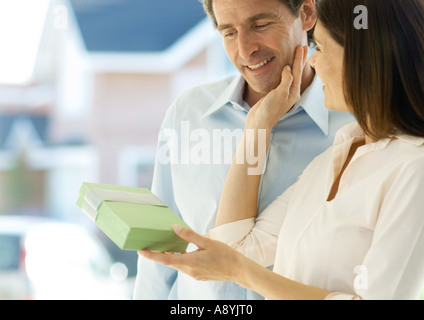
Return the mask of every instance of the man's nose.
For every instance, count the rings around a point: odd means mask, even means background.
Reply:
[[[250,32],[244,31],[239,31],[238,38],[238,43],[239,55],[242,59],[247,60],[256,52],[259,51],[260,47],[259,42],[256,36]]]

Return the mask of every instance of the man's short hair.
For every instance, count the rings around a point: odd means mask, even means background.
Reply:
[[[290,9],[292,13],[296,18],[298,17],[300,13],[300,9],[305,0],[277,0],[281,3],[284,4]],[[217,20],[215,14],[213,10],[213,0],[201,0],[202,3],[205,11],[212,21],[215,27],[219,26],[218,25]],[[308,41],[309,45],[314,45],[314,42],[312,37],[314,28],[308,31]],[[316,2],[318,1],[320,0],[316,0]]]

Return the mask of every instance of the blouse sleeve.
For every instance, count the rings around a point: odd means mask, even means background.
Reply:
[[[226,243],[251,259],[266,267],[273,265],[275,259],[278,236],[286,214],[286,210],[291,196],[295,187],[295,184],[274,200],[262,213],[260,213],[257,217],[233,222],[222,225],[210,230],[206,236],[213,239],[221,241]]]

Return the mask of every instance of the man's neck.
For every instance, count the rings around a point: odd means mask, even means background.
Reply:
[[[301,94],[310,86],[315,76],[315,72],[309,64],[306,64],[302,76],[301,90]],[[246,83],[245,92],[244,96],[244,100],[248,103],[248,105],[252,107],[253,106],[261,99],[265,96],[264,94],[256,92],[250,88],[247,82]]]

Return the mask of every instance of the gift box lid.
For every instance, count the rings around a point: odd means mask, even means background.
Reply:
[[[145,249],[156,251],[184,252],[186,250],[188,243],[176,235],[172,229],[173,224],[177,224],[189,228],[189,226],[183,221],[170,209],[159,200],[149,189],[84,182],[80,189],[80,195],[77,202],[77,206],[119,247],[124,250],[138,250]]]

